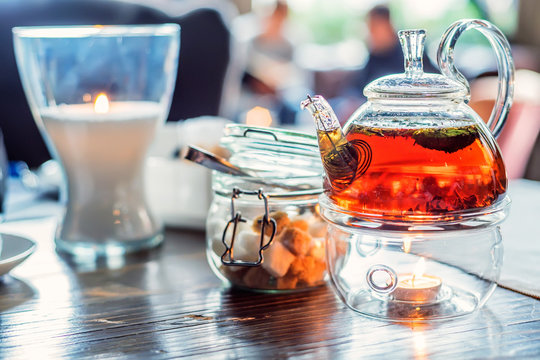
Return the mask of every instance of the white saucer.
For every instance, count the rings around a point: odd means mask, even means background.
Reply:
[[[0,276],[1,276],[7,273],[31,255],[36,250],[36,244],[32,241],[26,238],[14,235],[6,234],[0,234],[0,241],[1,245],[0,256]]]

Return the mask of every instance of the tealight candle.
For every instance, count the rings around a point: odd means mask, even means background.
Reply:
[[[424,274],[425,264],[424,258],[421,258],[417,264],[414,273],[410,274],[403,274],[398,276],[398,283],[396,288],[392,294],[395,300],[417,302],[432,302],[437,298],[443,281],[438,277]]]

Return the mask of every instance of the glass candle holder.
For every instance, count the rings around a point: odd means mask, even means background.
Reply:
[[[34,118],[53,157],[61,163],[67,184],[65,213],[57,228],[55,239],[57,250],[84,257],[92,257],[118,255],[156,246],[162,242],[162,225],[151,213],[144,195],[143,171],[147,150],[153,139],[156,128],[165,120],[169,110],[176,77],[180,39],[180,27],[175,24],[140,26],[74,26],[52,27],[15,27],[13,31],[16,59],[24,90]]]

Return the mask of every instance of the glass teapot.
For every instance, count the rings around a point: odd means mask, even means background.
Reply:
[[[514,69],[508,42],[500,31],[488,22],[477,20],[461,20],[452,25],[443,36],[438,53],[438,63],[443,75],[423,73],[422,57],[425,32],[421,30],[400,31],[399,35],[405,58],[405,73],[380,78],[367,85],[364,92],[368,99],[351,117],[342,129],[332,109],[321,96],[310,97],[301,104],[313,114],[317,129],[319,149],[325,171],[324,192],[319,199],[321,217],[327,222],[326,251],[327,268],[338,295],[352,309],[370,317],[402,321],[418,321],[449,318],[470,313],[483,305],[494,290],[500,273],[503,250],[499,225],[507,215],[509,207],[506,172],[499,148],[494,138],[501,132],[512,101]],[[469,86],[462,74],[454,67],[453,56],[455,43],[463,32],[471,28],[478,30],[486,36],[496,50],[499,73],[499,90],[495,107],[487,124],[468,106]]]
[[[507,186],[506,172],[499,149],[494,139],[500,132],[504,124],[512,101],[514,68],[509,45],[503,34],[493,24],[480,20],[461,20],[452,25],[443,36],[438,52],[438,63],[443,75],[423,72],[422,63],[425,35],[425,30],[408,30],[398,32],[404,55],[405,72],[380,78],[367,85],[363,91],[368,101],[355,112],[342,129],[332,109],[322,96],[309,97],[301,105],[311,111],[316,124],[321,155],[326,174],[325,188],[327,196],[340,208],[357,212],[406,219],[423,216],[460,213],[464,211],[491,206],[504,198]],[[499,74],[499,87],[497,101],[487,125],[468,105],[470,91],[467,79],[454,67],[454,47],[460,35],[468,29],[477,29],[488,38],[497,55]]]

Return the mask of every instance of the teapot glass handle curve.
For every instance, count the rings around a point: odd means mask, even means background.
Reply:
[[[442,74],[458,81],[463,84],[469,89],[468,83],[464,76],[458,71],[454,65],[454,47],[460,35],[465,31],[471,29],[475,29],[482,33],[488,40],[496,53],[498,72],[498,77],[499,87],[496,102],[489,119],[487,125],[495,137],[499,135],[506,121],[509,110],[512,104],[514,88],[514,73],[515,71],[510,46],[506,38],[499,29],[489,22],[483,20],[471,19],[467,19],[458,21],[451,25],[442,37],[438,50],[437,57],[437,61]]]

